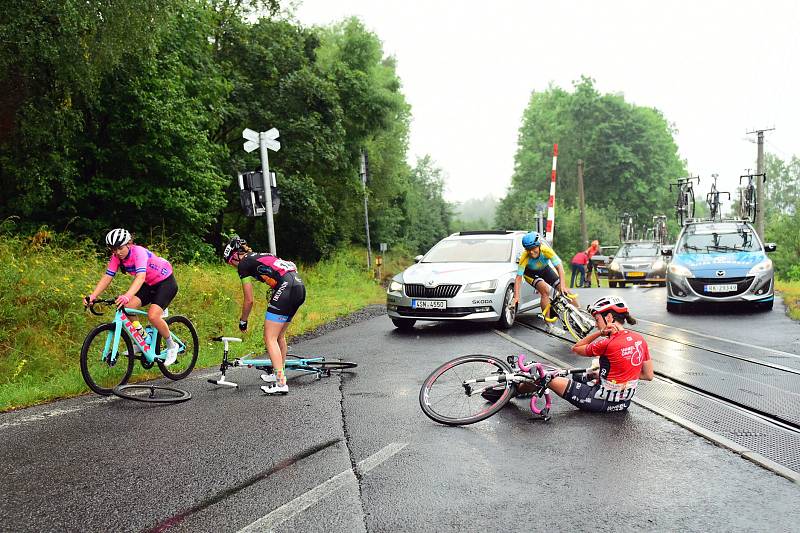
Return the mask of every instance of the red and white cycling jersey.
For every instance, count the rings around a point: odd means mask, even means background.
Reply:
[[[586,349],[586,355],[599,356],[600,362],[600,374],[602,387],[613,390],[632,389],[636,387],[641,371],[644,362],[651,359],[647,345],[642,336],[637,333],[626,330],[621,330],[608,337],[600,337],[588,345]]]

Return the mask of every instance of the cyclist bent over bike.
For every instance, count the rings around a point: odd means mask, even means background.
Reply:
[[[520,290],[523,277],[536,289],[540,296],[540,306],[544,314],[549,309],[550,301],[551,287],[557,289],[566,296],[570,295],[565,283],[566,276],[560,259],[554,251],[544,240],[538,232],[533,231],[523,235],[522,244],[526,251],[521,255],[515,280],[513,306],[517,305],[519,301]]]
[[[548,384],[549,388],[581,410],[596,412],[610,412],[627,410],[640,379],[651,381],[654,376],[653,366],[646,341],[637,333],[625,329],[624,325],[626,321],[631,324],[637,323],[630,315],[627,305],[623,298],[615,296],[607,296],[598,300],[587,308],[595,318],[597,330],[578,342],[572,347],[572,351],[578,355],[591,357],[599,356],[600,366],[598,381],[592,385],[580,380],[556,377]]]
[[[248,318],[253,306],[253,293],[252,280],[263,282],[272,288],[264,324],[264,342],[274,370],[274,375],[264,374],[260,377],[269,384],[260,388],[267,394],[288,394],[288,388],[284,369],[287,350],[285,333],[293,317],[305,300],[306,290],[301,278],[297,274],[297,268],[293,262],[283,260],[270,253],[254,253],[244,240],[234,235],[222,253],[224,258],[229,265],[236,267],[242,283],[243,299],[242,311],[239,323],[239,329],[246,332],[248,325]]]

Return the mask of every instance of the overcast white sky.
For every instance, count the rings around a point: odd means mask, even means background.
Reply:
[[[787,160],[800,149],[800,2],[764,0],[738,1],[568,1],[304,0],[297,10],[297,18],[305,25],[329,24],[355,14],[383,41],[385,54],[396,56],[404,93],[413,110],[409,162],[428,152],[447,174],[446,198],[454,202],[487,195],[504,196],[512,175],[519,125],[531,91],[545,90],[550,82],[569,90],[582,73],[594,78],[599,92],[623,93],[628,102],[660,109],[677,128],[677,145],[691,172],[702,177],[696,192],[707,192],[712,172],[720,175],[720,189],[734,192],[738,177],[747,168],[755,168],[756,152],[755,135],[745,135],[749,130],[776,127],[766,134],[765,150]]]

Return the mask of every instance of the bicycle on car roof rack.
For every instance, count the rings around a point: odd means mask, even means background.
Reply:
[[[679,178],[676,183],[669,184],[670,193],[673,189],[673,186],[677,187],[678,191],[675,207],[677,217],[679,225],[683,226],[686,220],[694,218],[695,210],[695,202],[692,182],[696,180],[699,184],[699,176],[689,176],[687,177]]]

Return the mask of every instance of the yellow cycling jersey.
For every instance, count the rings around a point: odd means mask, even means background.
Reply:
[[[527,267],[528,270],[541,270],[550,265],[555,267],[561,264],[561,260],[551,247],[542,241],[540,248],[540,253],[538,257],[533,258],[528,250],[524,251],[521,256],[518,265],[517,275],[523,276]]]

